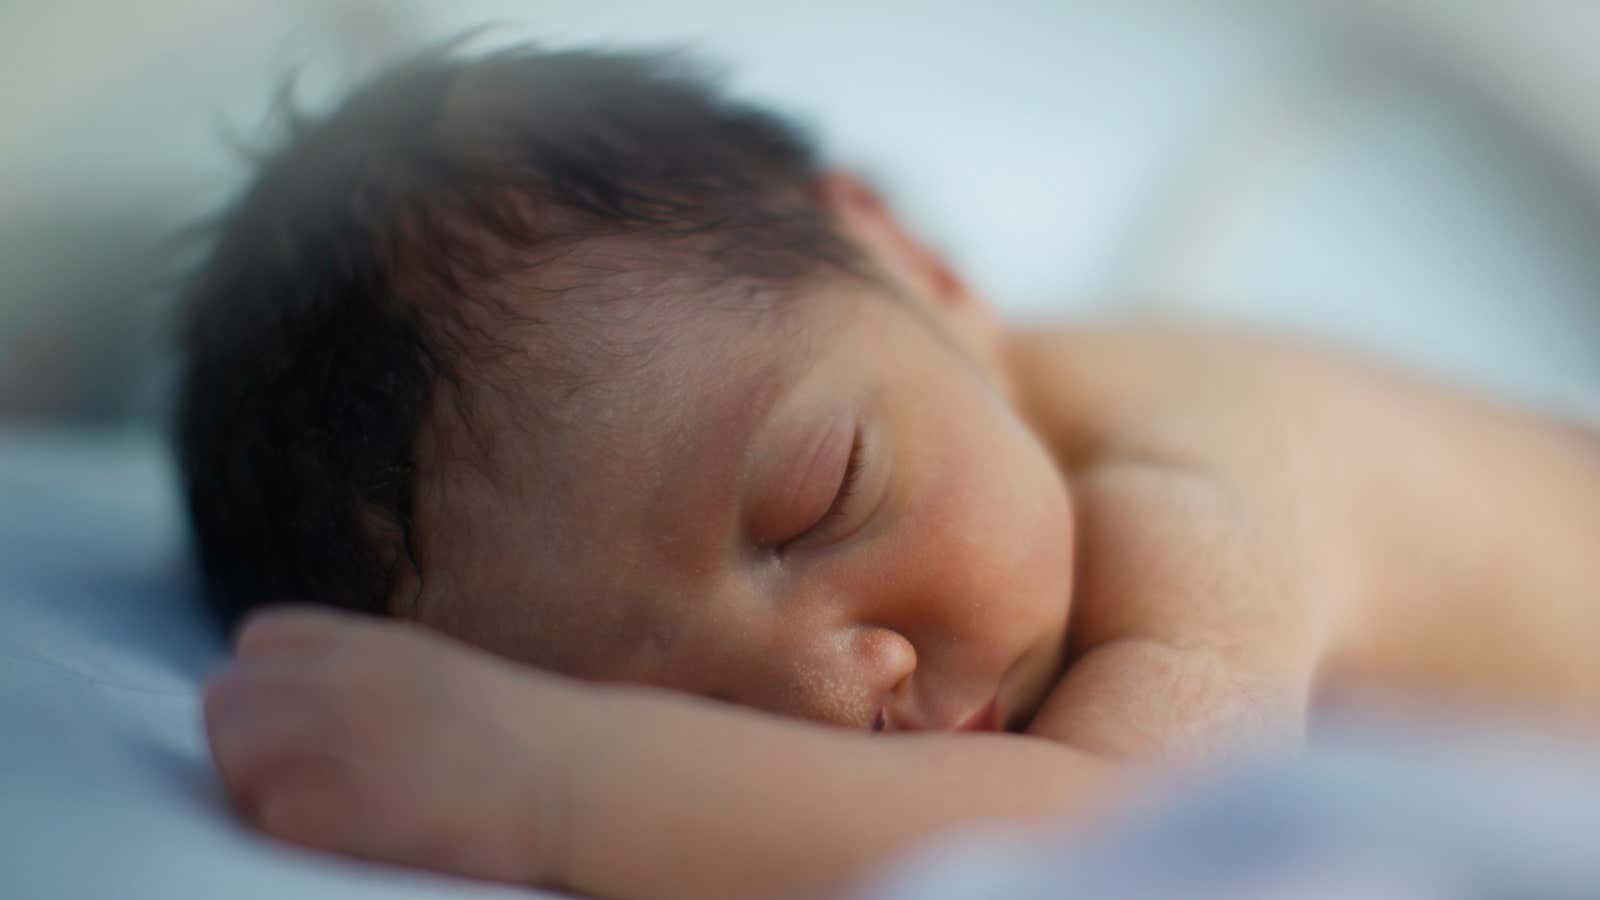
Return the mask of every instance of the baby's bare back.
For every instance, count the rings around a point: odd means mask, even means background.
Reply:
[[[1530,414],[1352,357],[1258,338],[1166,330],[1106,329],[1019,334],[1012,343],[1016,388],[1029,415],[1055,447],[1076,488],[1082,560],[1074,638],[1082,647],[1162,627],[1241,634],[1212,642],[1238,655],[1302,654],[1306,679],[1306,706],[1355,690],[1600,723],[1600,438],[1574,424]],[[1195,585],[1210,585],[1218,597],[1192,598]],[[1182,602],[1166,599],[1184,582]]]

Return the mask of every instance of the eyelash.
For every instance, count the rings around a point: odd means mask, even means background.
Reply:
[[[846,466],[838,491],[830,507],[811,529],[807,533],[813,533],[822,529],[830,522],[843,514],[850,498],[855,493],[863,466],[863,443],[859,429],[855,434]]]

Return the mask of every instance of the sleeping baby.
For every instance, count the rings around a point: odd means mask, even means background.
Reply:
[[[268,833],[299,844],[430,869],[615,897],[710,897],[830,888],[930,834],[972,821],[1093,817],[1158,768],[1291,750],[1334,698],[1374,692],[1585,727],[1600,721],[1600,448],[1594,434],[1318,349],[1256,336],[1131,324],[1005,329],[978,295],[857,177],[824,168],[802,135],[778,117],[729,100],[676,56],[518,50],[430,53],[388,70],[322,118],[290,118],[290,135],[223,219],[210,255],[189,285],[178,440],[199,555],[215,607],[238,629],[237,658],[207,684],[203,717],[218,770],[244,815]]]

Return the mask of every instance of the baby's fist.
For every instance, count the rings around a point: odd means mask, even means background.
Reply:
[[[240,632],[236,661],[209,679],[204,698],[205,728],[218,769],[245,815],[267,832],[294,843],[375,859],[496,880],[526,883],[555,879],[551,849],[561,826],[552,820],[563,778],[540,734],[560,703],[551,703],[561,685],[411,625],[324,610],[298,609],[257,615]]]

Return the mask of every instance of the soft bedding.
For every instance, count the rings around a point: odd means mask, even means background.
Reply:
[[[350,862],[268,841],[233,819],[210,765],[198,716],[197,683],[224,652],[223,642],[201,612],[184,546],[181,513],[163,449],[146,435],[0,431],[0,799],[0,857],[5,860],[0,896],[30,900],[229,898],[380,900],[557,896]]]
[[[1481,727],[1387,718],[1345,725],[1319,749],[1295,760],[1154,790],[1119,821],[1086,835],[1053,828],[973,832],[926,847],[865,888],[857,900],[950,900],[974,898],[1162,898],[1426,900],[1571,900],[1600,897],[1600,745]]]

